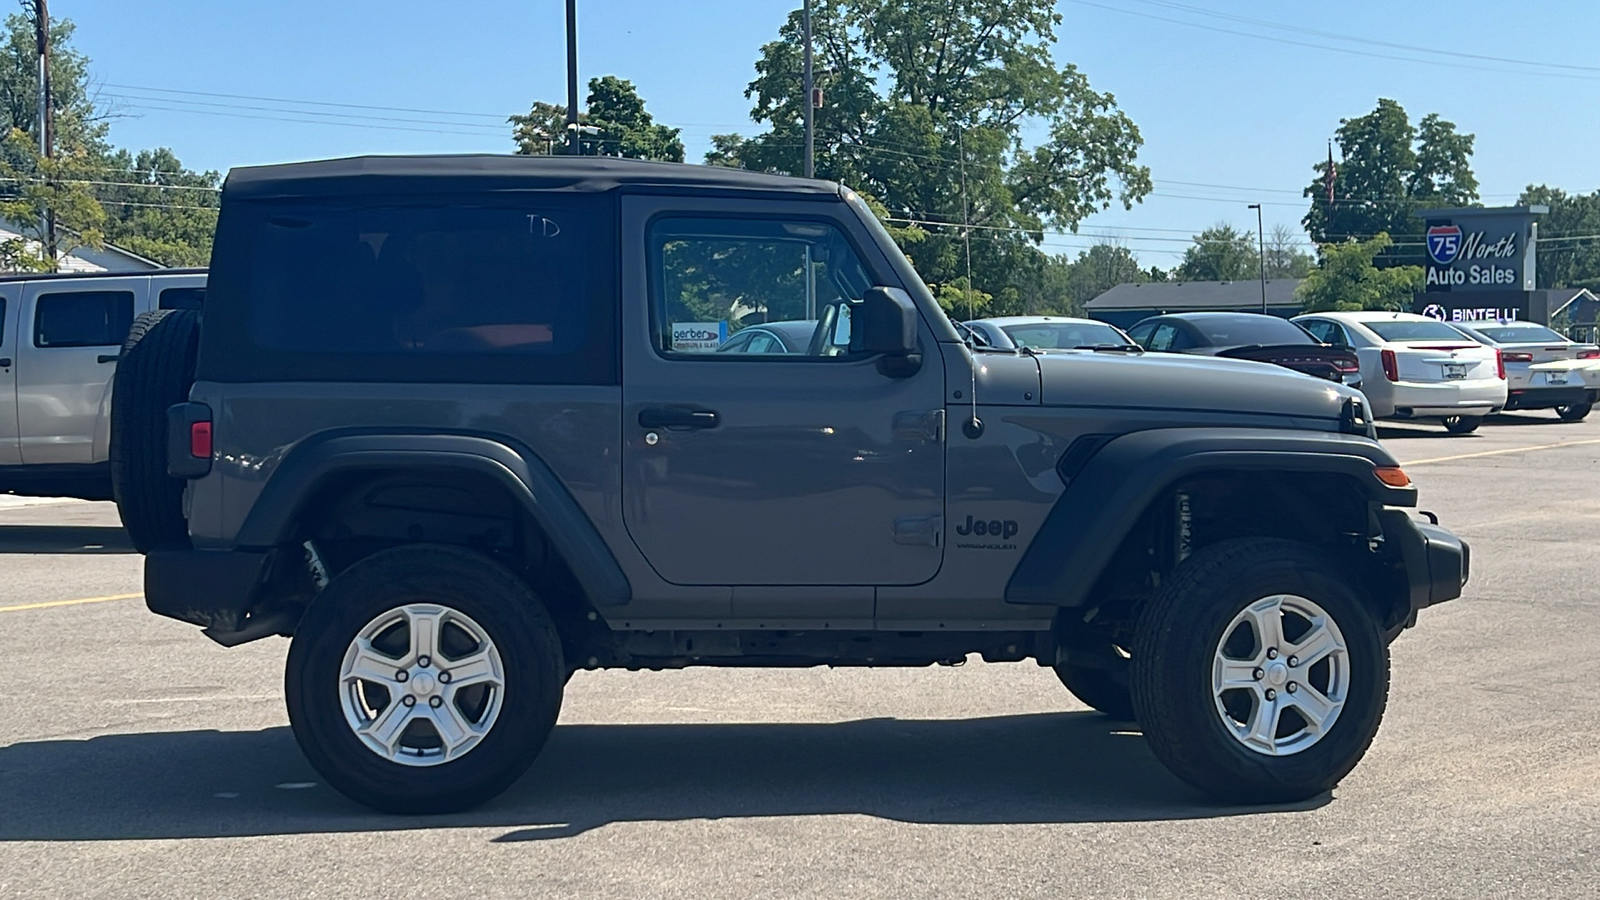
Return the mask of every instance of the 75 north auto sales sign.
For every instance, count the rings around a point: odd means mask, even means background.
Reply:
[[[1458,215],[1446,220],[1429,218],[1425,234],[1427,258],[1425,291],[1432,292],[1533,290],[1532,219],[1525,213],[1498,213],[1487,210],[1481,215]]]

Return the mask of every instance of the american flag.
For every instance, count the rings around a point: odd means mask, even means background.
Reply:
[[[1324,179],[1324,184],[1327,202],[1331,206],[1335,199],[1335,184],[1337,172],[1330,141],[1328,145],[1328,159]]]

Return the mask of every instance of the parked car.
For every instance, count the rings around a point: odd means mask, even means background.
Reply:
[[[149,475],[144,492],[119,492],[151,611],[197,625],[224,646],[289,635],[285,689],[292,734],[327,784],[378,809],[424,814],[464,809],[498,795],[531,765],[557,720],[567,679],[577,669],[659,670],[696,666],[890,666],[1037,661],[1090,706],[1137,723],[1156,756],[1190,784],[1237,803],[1300,801],[1327,792],[1355,767],[1379,728],[1390,678],[1389,646],[1427,607],[1461,596],[1468,548],[1448,530],[1414,516],[1419,494],[1390,452],[1371,437],[1359,392],[1265,365],[1171,355],[997,350],[965,341],[865,201],[837,184],[723,168],[586,157],[444,156],[323,161],[233,170],[223,186],[215,279],[204,316],[164,309],[139,317],[118,380],[112,436],[120,458]],[[675,324],[709,325],[701,284],[734,283],[772,319],[818,320],[807,354],[720,354],[675,345]]]
[[[1271,363],[1313,376],[1360,388],[1360,370],[1357,358],[1349,348],[1333,346],[1314,337],[1304,329],[1283,318],[1257,313],[1215,312],[1194,312],[1157,316],[1140,321],[1128,331],[1136,343],[1150,351],[1187,353]]]
[[[1058,316],[1014,316],[973,320],[962,324],[976,334],[986,346],[1002,349],[1063,350],[1119,349],[1136,346],[1127,334],[1110,324],[1089,319]]]
[[[136,315],[154,309],[198,309],[205,289],[206,271],[194,269],[130,273],[89,273],[0,275],[0,491],[35,496],[67,496],[93,500],[113,499],[113,478],[108,447],[112,384],[121,349]]]
[[[1550,328],[1531,322],[1511,321],[1496,323],[1451,323],[1453,327],[1474,340],[1499,350],[1505,368],[1508,392],[1505,410],[1554,409],[1561,420],[1580,421],[1589,414],[1600,395],[1600,346],[1572,341]]]
[[[1293,319],[1321,341],[1355,350],[1360,362],[1362,389],[1371,404],[1373,416],[1380,419],[1438,419],[1451,433],[1471,433],[1481,424],[1483,417],[1504,407],[1508,396],[1504,366],[1498,350],[1474,341],[1444,322],[1419,315],[1397,312],[1368,311],[1314,313]]]
[[[716,349],[717,353],[758,354],[807,354],[817,330],[817,320],[797,320],[793,321],[772,322],[748,326],[731,336]]]

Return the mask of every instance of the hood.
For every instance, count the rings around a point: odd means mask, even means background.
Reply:
[[[1130,354],[1082,351],[1038,356],[1042,406],[1094,406],[1232,412],[1338,419],[1348,398],[1361,398],[1359,391],[1272,364],[1212,357],[1158,353]]]

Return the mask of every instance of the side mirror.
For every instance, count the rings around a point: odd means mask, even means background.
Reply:
[[[852,337],[860,340],[853,349],[878,356],[878,371],[889,377],[902,378],[911,376],[920,369],[921,359],[917,334],[918,313],[909,295],[897,288],[873,287],[868,290],[852,316]]]

